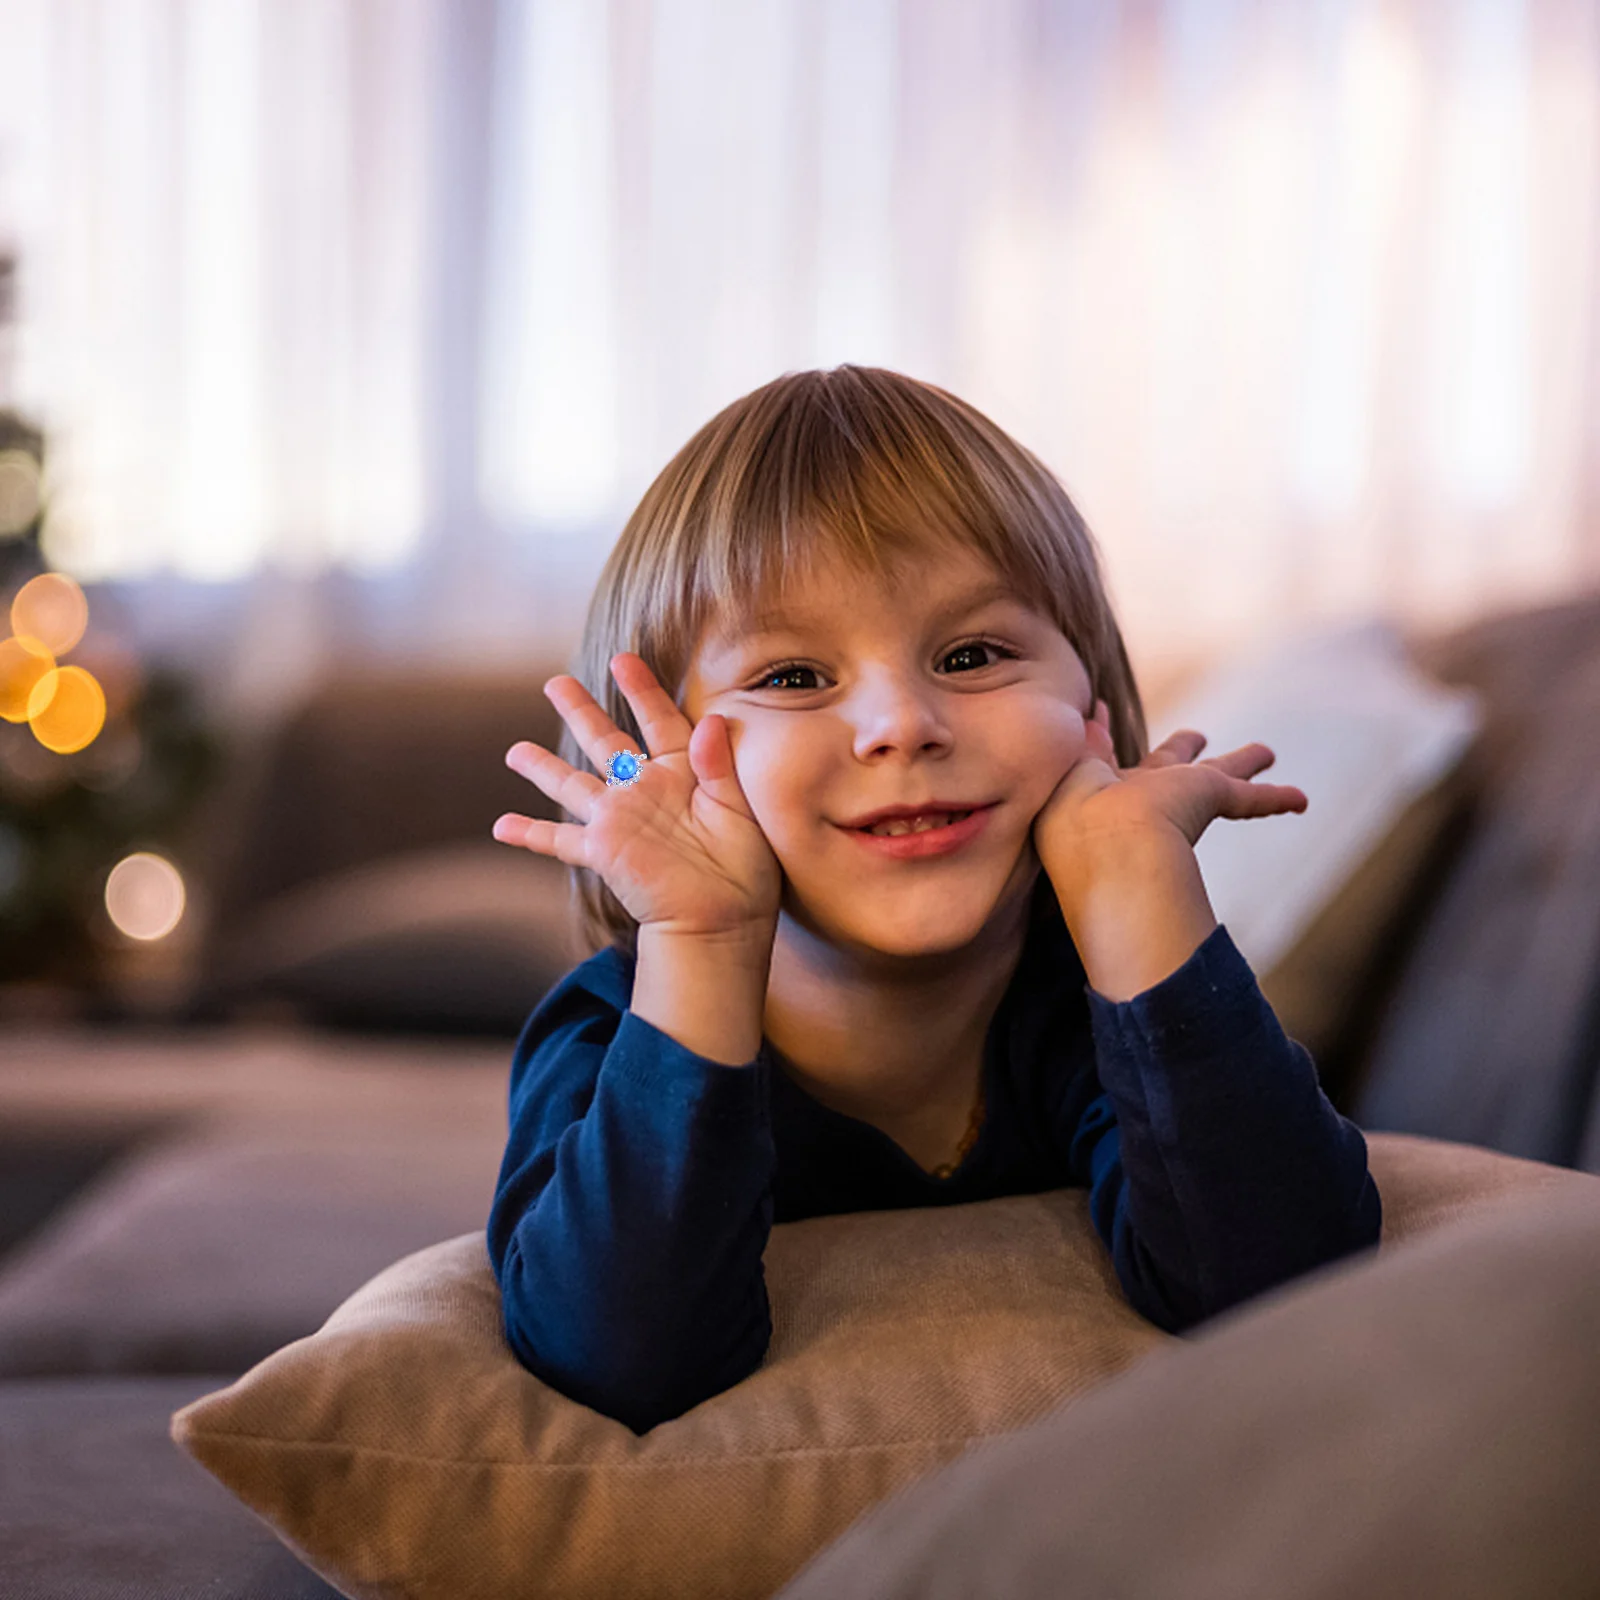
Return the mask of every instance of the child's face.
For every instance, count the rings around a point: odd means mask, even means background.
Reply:
[[[783,909],[832,945],[907,956],[952,951],[972,942],[1002,907],[1011,908],[1032,889],[1040,865],[1031,840],[1031,824],[1085,745],[1084,719],[1093,713],[1087,672],[1073,647],[1046,615],[1010,598],[940,614],[942,609],[999,577],[977,557],[963,551],[918,564],[888,593],[853,573],[796,587],[785,622],[729,640],[708,629],[686,674],[680,701],[692,724],[711,711],[727,718],[740,783],[785,873]],[[900,861],[841,825],[868,812],[928,802],[992,807],[975,839],[949,854]]]

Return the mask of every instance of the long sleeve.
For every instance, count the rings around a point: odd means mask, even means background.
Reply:
[[[1178,971],[1127,1002],[1112,1002],[1086,985],[1100,1094],[1083,1089],[1060,1110],[1073,1181],[1090,1188],[1090,1211],[1130,1302],[1146,1318],[1174,1334],[1320,1266],[1379,1243],[1382,1202],[1368,1170],[1365,1137],[1325,1098],[1309,1053],[1285,1033],[1225,927],[1217,927]]]
[[[501,1291],[506,1338],[521,1363],[550,1386],[642,1433],[738,1382],[761,1364],[772,1330],[761,1260],[771,1228],[774,1155],[765,1057],[735,1068],[696,1055],[627,1009],[632,983],[614,953],[603,953],[564,978],[529,1019],[515,1051],[511,1077],[508,1140],[487,1225],[489,1254]],[[621,982],[625,989],[597,995],[584,981],[603,987]]]

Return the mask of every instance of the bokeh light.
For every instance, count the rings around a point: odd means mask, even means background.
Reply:
[[[11,449],[0,452],[0,541],[20,536],[30,528],[38,517],[40,506],[40,474],[38,464],[33,455],[23,450]]]
[[[46,572],[35,577],[23,585],[13,600],[10,614],[12,630],[18,637],[33,637],[57,656],[67,653],[81,640],[88,624],[88,603],[82,589],[73,579],[59,572]]]
[[[165,858],[152,852],[138,852],[120,860],[107,877],[104,900],[107,913],[115,927],[129,938],[146,942],[164,938],[177,926],[185,913],[186,895],[183,879],[177,868]]]
[[[55,670],[55,658],[42,643],[29,637],[11,637],[0,641],[0,717],[15,724],[28,720],[30,703],[37,685]]]
[[[106,706],[105,696],[97,680],[83,667],[69,666],[47,672],[35,685],[29,700],[28,721],[38,742],[60,755],[82,750],[98,735],[105,722]]]

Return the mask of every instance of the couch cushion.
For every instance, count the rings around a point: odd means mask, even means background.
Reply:
[[[210,827],[209,918],[194,983],[193,1007],[207,1018],[269,1003],[294,1005],[309,1019],[345,1027],[514,1034],[552,981],[573,964],[560,953],[568,907],[567,868],[492,843],[492,822],[506,810],[561,821],[560,806],[505,766],[505,752],[521,738],[555,747],[563,724],[539,686],[566,665],[555,659],[502,670],[422,670],[413,666],[344,668],[315,684],[252,749],[217,804]]]
[[[1392,972],[1348,1098],[1351,1114],[1364,1125],[1467,1142],[1600,1173],[1600,762],[1600,590],[1572,602],[1488,618],[1431,643],[1422,654],[1431,673],[1477,692],[1489,715],[1473,759],[1474,818],[1445,883]]]
[[[290,889],[374,860],[459,842],[487,840],[495,817],[508,810],[560,820],[557,804],[505,767],[504,754],[520,738],[553,747],[563,727],[559,715],[540,689],[547,677],[566,669],[558,660],[544,665],[501,671],[455,672],[409,666],[344,668],[318,682],[272,732],[258,756],[260,769],[230,831],[233,847],[218,867],[215,931],[230,936],[245,913]]]
[[[54,1374],[238,1372],[317,1327],[350,1293],[397,1257],[486,1222],[500,1155],[499,1143],[481,1128],[431,1125],[410,1131],[346,1118],[326,1127],[254,1132],[241,1127],[159,1145],[109,1174],[8,1259],[0,1275],[0,1379]]]
[[[1365,1265],[1339,1265],[1224,1316],[1091,1395],[1006,1439],[991,1441],[868,1515],[782,1592],[781,1600],[927,1600],[984,1595],[1033,1600],[1070,1594],[1077,1600],[1222,1600],[1271,1595],[1277,1600],[1590,1600],[1600,1570],[1600,1248],[1600,1179],[1584,1194],[1569,1188],[1479,1212]]]
[[[480,1231],[399,1261],[352,1297],[315,1335],[276,1353],[227,1389],[194,1402],[173,1417],[174,1437],[322,1573],[352,1596],[608,1598],[684,1593],[707,1599],[766,1596],[869,1507],[968,1448],[1088,1393],[1175,1341],[1129,1308],[1078,1189],[957,1206],[816,1218],[773,1228],[764,1265],[775,1330],[764,1365],[744,1382],[642,1435],[546,1387],[518,1363],[504,1341],[499,1298]],[[1511,1195],[1578,1190],[1600,1207],[1600,1180],[1421,1139],[1372,1139],[1371,1168],[1385,1200],[1384,1249]]]
[[[171,1411],[226,1380],[224,1374],[181,1378],[44,1380],[0,1384],[0,1586],[7,1600],[317,1600],[338,1594],[292,1555],[263,1523],[172,1446],[167,1429]]]
[[[1205,760],[1257,740],[1271,746],[1277,760],[1261,780],[1298,785],[1309,798],[1306,812],[1210,826],[1196,849],[1213,907],[1255,972],[1285,1031],[1309,1048],[1336,1103],[1359,1004],[1387,935],[1404,913],[1466,795],[1454,778],[1478,733],[1482,715],[1470,690],[1444,687],[1415,666],[1394,626],[1373,620],[1295,636],[1233,661],[1199,679],[1152,719],[1154,742],[1180,726],[1206,734]]]
[[[568,869],[560,863],[498,844],[485,840],[396,854],[297,885],[245,913],[218,944],[195,1007],[207,1015],[282,1003],[313,1024],[359,1029],[498,1034],[513,1039],[547,990],[583,957],[574,941]]]

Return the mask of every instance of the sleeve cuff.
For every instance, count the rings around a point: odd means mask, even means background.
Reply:
[[[1198,1029],[1215,1029],[1218,1014],[1244,1002],[1253,1013],[1261,1003],[1257,977],[1235,945],[1225,925],[1219,924],[1178,969],[1156,984],[1125,1001],[1113,1001],[1085,985],[1094,1021],[1116,1035],[1131,1027],[1151,1042],[1178,1042],[1196,1037]]]
[[[642,1097],[704,1118],[765,1124],[770,1118],[770,1062],[763,1049],[750,1064],[733,1066],[698,1055],[630,1010],[624,1012],[602,1067],[602,1074],[627,1081],[635,1099]]]

